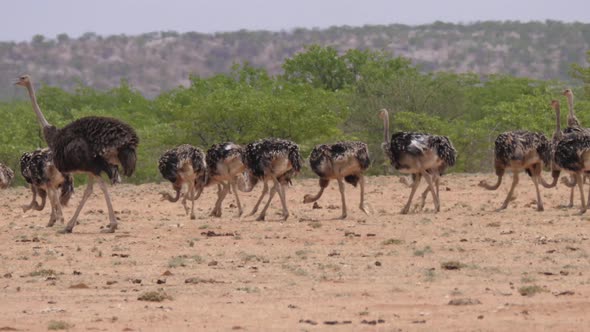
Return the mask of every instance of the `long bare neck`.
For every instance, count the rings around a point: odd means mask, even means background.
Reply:
[[[41,111],[37,101],[34,88],[32,83],[30,83],[26,85],[32,104],[33,108],[37,116],[40,125],[41,125],[42,129],[44,129],[51,126],[46,119]]]
[[[384,132],[384,143],[389,143],[389,116],[388,111],[384,111],[383,114]]]
[[[554,105],[554,108],[556,116],[556,128],[553,137],[554,140],[558,140],[562,138],[561,125],[560,110],[560,106],[558,105]]]
[[[573,94],[569,93],[567,96],[568,106],[569,111],[568,116],[568,125],[573,127],[574,126],[580,126],[579,122],[575,115],[574,107]]]

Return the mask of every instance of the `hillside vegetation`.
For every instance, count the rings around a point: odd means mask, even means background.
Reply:
[[[316,44],[333,47],[341,53],[349,49],[378,50],[406,57],[426,71],[472,72],[478,74],[502,74],[539,79],[567,79],[570,63],[585,64],[584,52],[590,48],[590,24],[549,21],[528,23],[510,22],[483,22],[466,25],[440,23],[417,26],[398,25],[353,27],[335,27],[327,29],[300,29],[280,32],[258,31],[242,31],[212,34],[164,32],[149,33],[137,36],[98,36],[90,32],[75,40],[64,34],[53,38],[38,35],[29,42],[0,42],[0,77],[13,77],[24,72],[34,73],[38,81],[68,89],[74,88],[79,82],[96,89],[108,89],[118,85],[121,79],[126,79],[140,92],[149,97],[154,97],[165,91],[181,85],[188,86],[190,74],[206,77],[221,73],[228,73],[233,63],[249,62],[252,66],[263,68],[271,75],[282,73],[282,62],[303,50],[305,45]],[[14,88],[1,84],[0,99],[15,97]]]
[[[128,122],[137,130],[141,140],[138,153],[137,172],[130,181],[138,183],[161,180],[156,167],[157,159],[164,150],[181,143],[189,143],[205,149],[214,143],[228,141],[244,144],[263,137],[274,136],[293,140],[300,145],[306,157],[314,145],[344,139],[357,139],[369,143],[373,164],[371,174],[389,172],[389,167],[379,146],[383,140],[382,125],[377,116],[378,110],[386,108],[392,112],[392,130],[417,131],[448,135],[459,152],[458,163],[451,171],[474,171],[491,170],[494,138],[503,131],[521,129],[545,132],[550,138],[554,127],[554,115],[549,106],[551,99],[559,99],[566,105],[562,92],[565,85],[557,81],[515,77],[508,75],[494,75],[484,78],[472,73],[459,74],[445,72],[429,73],[421,71],[406,58],[393,56],[385,52],[349,50],[341,55],[335,48],[313,45],[283,62],[284,74],[272,76],[266,70],[247,64],[233,65],[228,73],[205,77],[191,76],[187,87],[180,86],[164,92],[153,98],[147,98],[126,81],[105,91],[79,84],[71,92],[55,86],[41,85],[38,90],[39,102],[49,121],[60,126],[82,116],[95,115],[112,116]],[[0,135],[0,160],[16,170],[21,153],[44,145],[29,100],[18,100],[0,103],[0,122],[4,125]],[[589,101],[590,69],[582,63],[572,66],[572,73],[586,85],[575,88],[577,116],[586,126],[590,125]],[[27,98],[24,89],[17,89],[19,98]]]

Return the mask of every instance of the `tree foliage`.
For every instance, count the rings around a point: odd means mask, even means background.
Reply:
[[[140,137],[137,172],[130,181],[135,183],[160,180],[156,165],[157,159],[164,150],[182,143],[189,143],[205,149],[216,142],[229,141],[244,144],[263,137],[283,137],[299,143],[305,156],[317,144],[346,139],[363,140],[369,144],[374,166],[369,171],[374,174],[389,171],[388,163],[380,148],[383,138],[383,127],[377,116],[379,110],[385,108],[391,112],[391,131],[416,131],[449,136],[459,153],[457,165],[451,171],[473,172],[492,169],[494,138],[503,131],[522,129],[544,132],[550,137],[554,127],[554,116],[549,106],[550,99],[559,99],[566,105],[562,92],[563,83],[502,75],[481,77],[472,73],[458,74],[442,72],[425,72],[405,58],[379,51],[353,50],[341,53],[332,48],[314,45],[284,62],[285,75],[271,76],[266,70],[247,64],[234,64],[228,73],[208,77],[190,76],[190,84],[171,89],[153,99],[146,98],[125,80],[115,87],[107,90],[98,90],[80,84],[70,91],[44,84],[38,90],[39,103],[51,123],[61,126],[83,116],[95,115],[116,117],[132,125]],[[18,170],[18,159],[22,153],[45,145],[29,101],[0,102],[0,122],[4,124],[0,136],[0,161]],[[584,112],[590,105],[581,89],[574,88],[579,120],[590,125],[590,114]],[[587,67],[574,66],[575,76],[588,84],[590,80]]]

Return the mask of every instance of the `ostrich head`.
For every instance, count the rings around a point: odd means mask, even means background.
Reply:
[[[15,79],[14,84],[17,85],[25,87],[32,85],[30,77],[28,74],[26,74],[21,76],[16,80]]]
[[[568,97],[573,97],[573,93],[571,89],[567,88],[569,89],[565,89],[562,94],[567,97],[570,98]]]
[[[389,116],[388,111],[388,110],[384,108],[380,110],[378,115],[380,119],[385,120],[385,118]]]
[[[560,104],[558,100],[552,100],[551,102],[551,106],[555,111],[559,110]]]

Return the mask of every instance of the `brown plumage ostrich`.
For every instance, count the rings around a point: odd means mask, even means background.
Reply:
[[[206,154],[206,158],[208,174],[206,186],[218,184],[218,197],[214,207],[210,215],[216,217],[221,217],[222,213],[221,205],[224,199],[231,189],[235,195],[236,203],[238,207],[238,216],[241,216],[243,212],[237,189],[237,178],[245,170],[245,166],[242,160],[244,150],[242,146],[231,142],[223,142],[225,143],[215,144],[208,149]]]
[[[422,177],[426,179],[428,186],[427,190],[431,192],[434,200],[435,212],[440,211],[440,202],[438,194],[438,181],[439,175],[445,169],[454,165],[456,160],[456,151],[448,137],[414,132],[395,132],[389,139],[389,115],[387,109],[383,109],[378,113],[384,124],[384,143],[381,145],[385,153],[389,158],[394,168],[403,173],[412,175],[413,181],[411,192],[408,201],[400,213],[407,214],[410,209],[412,200]]]
[[[64,222],[61,206],[66,206],[74,190],[72,174],[63,174],[55,167],[50,149],[46,148],[29,152],[24,153],[20,159],[21,174],[30,185],[33,196],[30,204],[22,206],[24,212],[33,209],[39,211],[44,209],[47,195],[49,199],[51,207],[51,214],[47,227],[52,227],[56,221]],[[41,197],[41,204],[39,205],[36,199],[37,194]],[[59,189],[61,189],[61,193],[57,194]]]
[[[61,233],[71,233],[82,209],[93,190],[93,183],[97,182],[105,197],[109,215],[109,226],[101,232],[111,233],[117,229],[117,223],[107,186],[99,175],[105,172],[112,182],[118,181],[120,165],[123,169],[123,175],[130,176],[134,172],[136,163],[136,150],[139,140],[132,127],[114,118],[102,117],[85,117],[74,121],[62,128],[58,128],[49,124],[40,109],[36,99],[35,92],[31,78],[27,75],[23,75],[14,83],[26,88],[29,94],[36,115],[43,132],[44,138],[53,154],[53,160],[56,167],[61,173],[75,173],[79,172],[88,174],[88,185],[74,214]]]
[[[14,172],[7,166],[1,163],[0,164],[0,189],[5,189],[10,186],[14,177]]]
[[[488,190],[495,190],[499,188],[506,169],[513,171],[513,179],[512,184],[507,196],[502,205],[498,210],[506,209],[512,198],[514,190],[519,180],[518,175],[523,169],[530,176],[535,186],[537,197],[537,211],[543,211],[544,209],[539,189],[539,181],[544,182],[541,177],[541,172],[544,164],[549,164],[551,157],[551,146],[548,140],[542,133],[538,133],[521,130],[501,133],[495,140],[495,169],[497,177],[497,181],[495,185],[490,185],[483,179],[478,185]]]
[[[246,183],[242,191],[248,192],[252,190],[258,181],[262,180],[264,184],[262,193],[250,215],[255,214],[263,198],[268,191],[268,181],[273,181],[274,185],[270,190],[268,201],[257,219],[259,221],[265,220],[266,212],[275,194],[278,193],[282,204],[282,219],[287,220],[289,213],[286,202],[286,198],[285,187],[291,182],[291,178],[301,171],[302,160],[298,145],[291,141],[282,139],[272,138],[262,139],[247,145],[244,151],[243,160],[246,169],[244,173],[244,178]]]
[[[159,171],[163,177],[171,182],[176,193],[174,197],[166,192],[161,192],[162,198],[174,203],[179,200],[181,193],[183,187],[188,187],[186,192],[182,201],[186,213],[189,214],[191,219],[195,219],[194,208],[194,202],[201,193],[207,178],[207,170],[204,153],[200,149],[188,144],[184,144],[164,152],[160,158],[158,164]],[[190,197],[191,203],[191,208],[189,209],[186,202]]]
[[[342,214],[339,218],[343,219],[347,217],[347,211],[345,195],[345,181],[356,187],[360,183],[360,208],[363,212],[368,213],[364,203],[364,178],[363,173],[370,165],[370,161],[367,144],[356,141],[346,141],[332,144],[322,144],[315,146],[310,155],[309,159],[311,168],[320,178],[319,182],[320,190],[315,196],[308,194],[304,196],[304,203],[309,203],[317,201],[322,195],[331,180],[335,179],[338,183],[341,196],[342,206]]]

